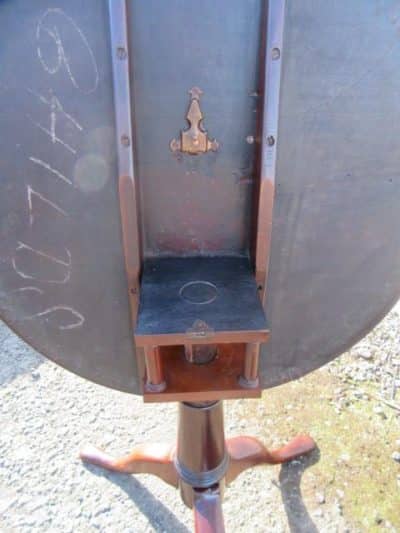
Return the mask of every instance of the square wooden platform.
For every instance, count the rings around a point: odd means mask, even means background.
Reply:
[[[139,311],[135,333],[136,346],[164,346],[211,343],[256,343],[265,342],[268,338],[268,330],[266,318],[259,298],[253,273],[248,259],[240,257],[210,257],[206,258],[162,258],[145,260],[141,286]]]

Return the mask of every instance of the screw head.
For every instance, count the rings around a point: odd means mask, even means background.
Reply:
[[[266,140],[268,145],[269,146],[273,146],[275,144],[275,140],[274,136],[270,135],[271,136],[268,136]]]
[[[121,46],[119,47],[117,47],[117,55],[118,59],[122,60],[127,58],[127,52],[125,48],[126,47]]]
[[[271,56],[273,60],[278,60],[280,57],[280,49],[276,47],[274,47],[271,52]]]
[[[126,147],[130,146],[130,138],[127,134],[123,134],[121,137],[121,144]]]

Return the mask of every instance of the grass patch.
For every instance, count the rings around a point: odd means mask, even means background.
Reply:
[[[309,433],[317,442],[320,452],[320,460],[305,470],[302,480],[302,492],[305,503],[310,511],[318,505],[315,499],[316,492],[324,492],[327,504],[339,503],[346,522],[356,529],[371,531],[380,531],[387,521],[395,528],[400,530],[400,490],[396,476],[400,473],[400,465],[392,460],[391,455],[395,449],[395,442],[399,437],[399,423],[394,410],[383,405],[380,413],[373,411],[379,404],[375,399],[357,399],[354,395],[354,388],[344,383],[325,369],[321,369],[299,380],[265,392],[260,402],[245,401],[243,416],[248,418],[253,416],[257,418],[261,434],[269,447],[280,445],[298,433]],[[373,392],[365,386],[363,390]]]

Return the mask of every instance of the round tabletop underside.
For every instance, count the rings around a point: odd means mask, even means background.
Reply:
[[[278,156],[267,303],[271,339],[261,350],[261,386],[268,388],[299,377],[333,359],[362,337],[382,318],[400,296],[400,135],[399,74],[400,52],[395,1],[384,6],[362,0],[315,3],[311,0],[299,3],[289,2],[286,15],[279,128]],[[84,15],[79,2],[74,0],[50,13],[57,21],[58,34],[49,32],[53,25],[46,24],[47,1],[28,4],[19,0],[2,2],[0,9],[0,29],[5,46],[0,47],[0,239],[0,317],[34,348],[62,366],[97,383],[132,393],[140,393],[129,319],[116,178],[117,171],[107,12],[103,4],[91,0]]]

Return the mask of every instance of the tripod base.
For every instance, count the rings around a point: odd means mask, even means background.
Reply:
[[[114,458],[92,446],[85,447],[81,452],[80,456],[83,461],[96,465],[111,471],[133,474],[146,473],[156,475],[168,484],[180,489],[184,503],[194,509],[195,531],[201,533],[222,533],[224,529],[221,503],[222,503],[224,485],[232,482],[242,472],[257,465],[285,463],[313,450],[316,446],[312,438],[306,435],[297,436],[286,445],[278,449],[270,451],[256,438],[245,436],[224,440],[222,409],[222,402],[217,402],[210,404],[180,404],[180,415],[177,447],[163,444],[147,444],[135,447],[130,454],[121,458]]]

